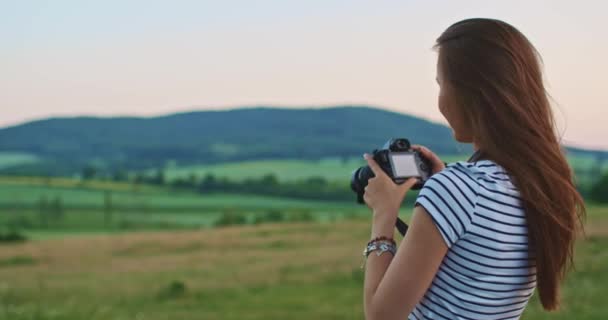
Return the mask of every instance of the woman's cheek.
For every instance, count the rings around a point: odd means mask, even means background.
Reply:
[[[448,116],[445,104],[446,104],[445,97],[441,91],[440,92],[438,98],[438,108],[443,117],[447,120],[447,122],[451,125],[450,121],[450,117]]]
[[[438,104],[439,110],[448,123],[448,124],[452,130],[452,134],[454,139],[458,141],[460,141],[461,137],[460,137],[456,127],[457,125],[450,115],[446,104],[447,104],[446,98],[444,94],[440,91],[440,93],[438,99]]]

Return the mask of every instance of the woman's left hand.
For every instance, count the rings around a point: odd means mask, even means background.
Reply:
[[[407,192],[417,182],[417,178],[413,177],[408,179],[402,184],[395,184],[392,180],[375,161],[372,156],[366,153],[364,157],[375,176],[368,180],[368,185],[365,187],[364,200],[368,207],[373,210],[374,215],[389,215],[396,219],[401,204]]]

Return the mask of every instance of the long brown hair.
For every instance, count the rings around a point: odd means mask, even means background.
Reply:
[[[439,65],[446,81],[454,93],[454,98],[479,149],[489,158],[506,169],[520,193],[527,219],[530,256],[535,263],[537,276],[537,288],[544,310],[556,310],[560,303],[559,286],[568,270],[573,266],[574,241],[586,215],[584,203],[573,182],[573,175],[562,150],[548,96],[543,85],[540,56],[528,39],[514,27],[502,21],[490,19],[468,19],[453,24],[438,38],[435,46],[439,51]]]

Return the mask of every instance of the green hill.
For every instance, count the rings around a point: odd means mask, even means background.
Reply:
[[[408,115],[365,106],[342,106],[333,108],[313,109],[283,109],[262,107],[215,111],[201,111],[181,113],[155,117],[123,117],[105,118],[93,117],[49,118],[0,129],[0,174],[27,175],[69,175],[80,174],[85,166],[94,166],[98,172],[107,173],[155,168],[169,164],[180,167],[253,161],[295,159],[306,161],[334,158],[348,159],[379,147],[390,137],[406,137],[415,143],[424,144],[440,155],[456,155],[471,152],[470,147],[454,141],[450,129],[446,126]],[[595,159],[607,159],[606,152],[589,150],[573,149],[577,155],[589,156]]]
[[[347,157],[358,156],[364,151],[377,148],[390,137],[408,137],[414,142],[427,145],[440,154],[454,154],[468,151],[467,147],[458,145],[451,137],[450,128],[412,116],[366,107],[341,107],[321,109],[280,109],[259,107],[221,111],[199,111],[147,118],[124,117],[116,118],[77,117],[73,118],[51,118],[0,129],[0,151],[29,154],[43,160],[2,169],[5,173],[26,174],[67,174],[80,173],[84,164],[93,164],[102,169],[123,168],[128,170],[156,167],[171,160],[180,165],[271,159],[317,159],[330,157]]]

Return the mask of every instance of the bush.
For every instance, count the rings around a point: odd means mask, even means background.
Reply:
[[[283,212],[280,211],[275,209],[271,209],[271,210],[262,214],[260,214],[256,215],[253,219],[253,224],[256,224],[272,222],[280,222],[285,220],[285,216]]]
[[[121,230],[132,230],[137,229],[137,223],[131,220],[123,219],[124,220],[120,220],[117,225],[117,228]]]
[[[16,243],[25,242],[27,239],[27,237],[19,232],[15,230],[11,230],[9,231],[0,233],[0,243]]]
[[[34,222],[31,219],[26,216],[22,215],[18,215],[11,218],[7,220],[6,225],[9,229],[13,230],[22,229],[28,229],[33,228],[36,226]]]
[[[273,210],[275,209],[268,211],[265,216],[265,221],[270,222],[279,222],[284,220],[284,216],[282,212],[278,210]]]
[[[186,286],[183,282],[178,280],[174,280],[166,286],[160,289],[157,295],[158,298],[163,300],[179,298],[185,294],[187,290]]]
[[[299,211],[290,212],[287,216],[287,220],[290,221],[303,221],[305,222],[314,221],[315,219],[312,213],[308,210],[297,210]]]
[[[221,218],[216,221],[214,225],[217,226],[240,225],[246,224],[247,222],[246,216],[242,213],[232,210],[227,210],[223,212]]]
[[[271,222],[269,223],[287,221],[291,222],[310,221],[314,221],[315,217],[310,210],[306,209],[299,209],[291,210],[287,212],[284,212],[274,209],[262,214],[254,216],[253,223],[256,224]]]
[[[608,203],[608,174],[606,174],[602,176],[602,178],[591,188],[590,195],[592,200],[602,203]]]

